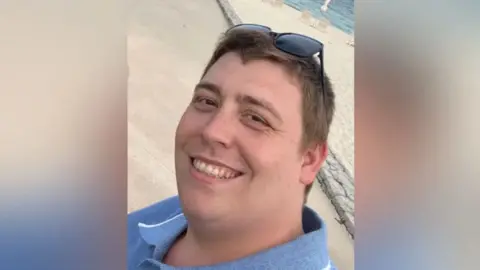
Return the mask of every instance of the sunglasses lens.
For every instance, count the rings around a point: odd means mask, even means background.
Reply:
[[[302,35],[296,34],[281,34],[276,40],[276,46],[281,50],[299,57],[310,57],[318,52],[323,51],[323,44],[320,42],[311,38]]]
[[[247,31],[268,32],[272,31],[271,30],[269,27],[261,25],[253,24],[242,24],[234,26],[227,31],[234,31],[238,30]]]

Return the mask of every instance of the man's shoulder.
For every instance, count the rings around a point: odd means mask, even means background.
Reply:
[[[171,218],[176,215],[180,214],[182,211],[181,205],[178,196],[174,196],[158,202],[146,207],[135,211],[128,214],[127,221],[128,230],[129,232],[133,230],[135,231],[139,223],[150,224],[157,224],[165,221]]]

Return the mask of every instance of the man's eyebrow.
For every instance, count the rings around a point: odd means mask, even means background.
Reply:
[[[221,88],[217,85],[216,84],[205,81],[200,81],[195,87],[194,91],[197,91],[201,89],[207,90],[212,92],[215,94],[220,96],[221,94]]]
[[[239,97],[239,102],[242,103],[246,103],[251,104],[255,106],[261,107],[266,110],[268,111],[280,121],[283,122],[283,121],[280,115],[273,105],[273,104],[265,100],[261,99],[248,95],[243,95]]]

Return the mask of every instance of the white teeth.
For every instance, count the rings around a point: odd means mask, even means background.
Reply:
[[[203,163],[197,161],[197,165],[199,169],[204,170],[205,170],[206,166],[206,165],[207,164]]]
[[[227,168],[214,165],[206,163],[197,159],[194,159],[193,164],[194,167],[199,171],[207,174],[214,177],[223,179],[227,179],[235,177],[238,173],[231,170]]]
[[[206,169],[205,170],[207,173],[212,174],[213,174],[213,166],[211,165],[207,165]]]
[[[218,173],[218,175],[221,179],[222,178],[225,176],[225,169],[223,168],[221,168]]]

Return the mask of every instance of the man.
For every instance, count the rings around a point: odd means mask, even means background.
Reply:
[[[130,214],[128,218],[128,269],[235,269],[335,269],[327,251],[325,225],[313,210],[305,206],[305,201],[315,177],[327,155],[326,141],[334,110],[334,93],[323,67],[323,45],[314,39],[296,34],[277,34],[265,26],[246,24],[232,27],[220,41],[199,82],[195,87],[192,99],[178,125],[175,138],[175,168],[179,195]]]

